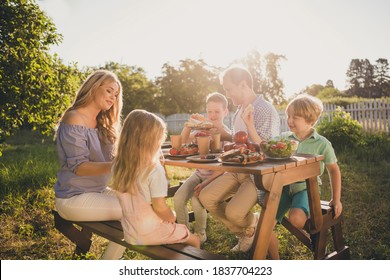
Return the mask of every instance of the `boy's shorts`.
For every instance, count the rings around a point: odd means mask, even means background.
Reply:
[[[294,208],[298,208],[303,210],[306,214],[308,217],[310,212],[309,207],[308,196],[307,191],[306,189],[292,195],[290,193],[290,188],[288,185],[283,188],[277,213],[276,218],[279,224],[280,223],[281,223],[285,215],[288,211],[289,209]]]

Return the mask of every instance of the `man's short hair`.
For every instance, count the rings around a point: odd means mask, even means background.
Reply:
[[[224,70],[220,75],[220,83],[222,84],[225,79],[229,79],[233,84],[238,85],[241,81],[245,81],[250,88],[253,89],[253,79],[251,74],[246,68],[241,65],[233,65]]]

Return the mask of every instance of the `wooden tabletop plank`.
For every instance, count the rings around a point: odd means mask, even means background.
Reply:
[[[193,162],[190,161],[185,158],[179,158],[169,157],[165,159],[164,163],[165,165],[204,169],[214,170],[237,173],[258,174],[263,175],[271,173],[280,171],[298,166],[305,165],[323,159],[323,156],[319,156],[306,154],[296,154],[292,158],[283,160],[276,160],[266,159],[255,164],[239,165],[227,165],[222,163],[216,162],[209,162],[205,163]]]
[[[165,159],[164,164],[171,166],[176,166],[201,169],[216,170],[235,173],[260,174],[266,174],[274,172],[275,164],[269,164],[266,162],[259,162],[255,164],[243,165],[226,165],[218,162],[204,163],[191,162],[185,159],[171,159],[167,158],[169,159]]]

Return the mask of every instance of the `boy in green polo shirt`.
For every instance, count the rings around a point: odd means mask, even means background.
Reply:
[[[329,205],[334,207],[335,218],[339,217],[342,211],[342,205],[340,200],[341,192],[341,176],[334,150],[330,142],[324,137],[318,134],[314,127],[318,120],[323,110],[322,102],[319,99],[309,95],[303,94],[295,98],[286,107],[287,123],[290,131],[283,133],[280,137],[295,140],[299,142],[297,153],[301,153],[323,155],[324,159],[320,164],[320,176],[324,173],[325,166],[329,175],[332,188],[332,199]],[[280,223],[287,212],[289,212],[288,216],[291,223],[296,227],[302,229],[309,215],[309,205],[305,180],[285,186],[282,192],[275,223]],[[279,259],[278,242],[276,235],[273,233],[271,237],[269,248],[269,254],[272,259]],[[320,177],[318,177],[319,185],[321,184]]]

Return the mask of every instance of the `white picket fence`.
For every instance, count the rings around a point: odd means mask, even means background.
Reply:
[[[372,132],[385,132],[390,134],[390,99],[375,99],[368,102],[362,102],[351,104],[341,109],[346,112],[347,112],[351,115],[352,119],[357,120],[362,126],[364,130]],[[331,118],[332,114],[336,109],[335,105],[326,104],[324,107],[324,111],[328,113],[328,118]]]
[[[375,99],[370,101],[351,104],[341,109],[346,112],[350,113],[351,117],[359,122],[362,126],[364,130],[372,132],[384,132],[390,135],[390,99]],[[185,123],[189,118],[191,114],[176,114],[165,116],[158,114],[167,123],[169,134],[175,134],[180,133]],[[332,104],[324,104],[324,111],[321,117],[321,119],[327,118],[328,120],[332,120],[333,114],[337,110],[337,106]],[[288,131],[285,112],[283,110],[279,111],[281,132]],[[232,127],[232,120],[234,113],[230,111],[229,116],[225,118],[224,122],[228,127]]]

